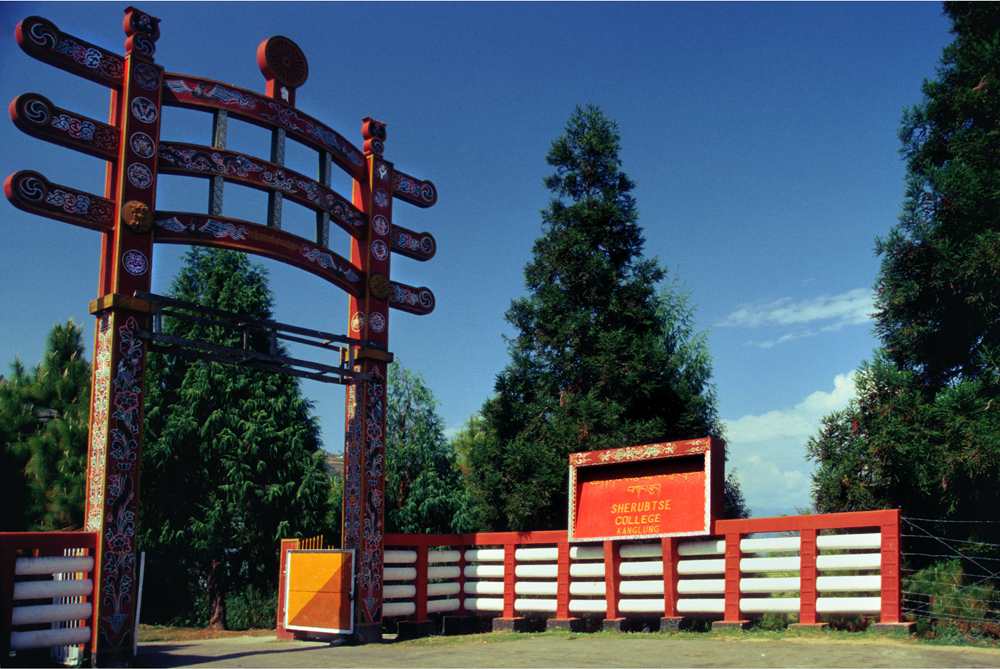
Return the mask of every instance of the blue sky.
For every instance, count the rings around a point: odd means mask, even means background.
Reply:
[[[163,20],[155,59],[169,71],[215,79],[262,92],[265,84],[254,59],[258,43],[279,33],[300,44],[309,62],[309,81],[297,92],[297,106],[361,146],[360,119],[369,115],[388,124],[385,157],[400,169],[437,185],[439,202],[427,211],[397,203],[395,222],[436,236],[438,255],[427,264],[396,256],[393,279],[434,290],[438,306],[431,316],[391,313],[390,347],[404,366],[422,373],[450,430],[457,430],[492,392],[495,376],[507,363],[504,311],[523,292],[523,272],[547,202],[545,155],[577,104],[596,103],[621,127],[623,169],[634,179],[648,256],[655,256],[690,292],[699,330],[708,330],[721,412],[729,431],[729,468],[737,468],[748,503],[757,517],[791,512],[808,505],[810,465],[804,458],[804,445],[826,413],[843,407],[852,394],[851,373],[872,351],[871,290],[878,268],[873,242],[894,224],[902,202],[904,173],[896,136],[903,107],[920,102],[920,83],[933,75],[943,46],[951,40],[938,3],[175,3],[143,2],[137,6]],[[0,363],[5,367],[18,354],[30,366],[40,359],[47,330],[70,317],[84,326],[90,355],[93,323],[86,304],[96,297],[100,240],[94,232],[22,213],[2,200],[0,217]],[[17,21],[35,14],[49,19],[61,30],[121,54],[123,3],[24,3],[0,2],[0,100],[35,91],[61,107],[105,121],[108,90],[34,60],[19,50],[12,35]],[[96,193],[103,192],[103,162],[25,136],[7,120],[0,123],[0,177],[33,168],[54,182]],[[334,332],[347,332],[347,294],[312,276],[267,260],[279,321]],[[315,401],[327,450],[342,451],[343,388],[307,381],[304,393]],[[161,177],[157,208],[203,212],[208,203],[206,183]],[[161,137],[208,144],[210,119],[195,112],[167,109]],[[227,185],[225,214],[263,223],[266,198],[254,191]],[[154,292],[165,293],[185,249],[157,246],[153,261]],[[229,147],[266,157],[266,132],[231,122]],[[314,175],[313,158],[291,151],[288,166]],[[292,211],[285,228],[308,230],[308,214]],[[349,237],[332,233],[331,248],[349,256]]]

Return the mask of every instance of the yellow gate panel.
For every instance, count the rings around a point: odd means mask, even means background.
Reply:
[[[284,627],[290,630],[348,634],[353,633],[354,550],[293,550],[287,552],[286,573],[285,616]]]

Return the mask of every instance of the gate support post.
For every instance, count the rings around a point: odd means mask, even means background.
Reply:
[[[354,181],[353,203],[366,215],[367,223],[364,236],[352,238],[351,262],[361,270],[364,283],[359,294],[350,298],[349,325],[351,335],[375,343],[384,349],[363,349],[356,353],[357,369],[367,375],[364,380],[355,382],[348,386],[345,451],[345,496],[343,526],[343,549],[356,549],[357,575],[355,590],[355,641],[360,643],[381,642],[384,574],[384,500],[387,367],[393,356],[388,351],[388,316],[391,287],[389,283],[393,165],[381,157],[385,135],[385,125],[368,118],[363,121],[368,178],[365,183]]]
[[[146,357],[146,346],[137,331],[149,329],[150,316],[156,307],[133,297],[135,291],[149,291],[151,285],[152,231],[155,197],[163,69],[153,63],[159,20],[130,6],[122,23],[127,37],[122,88],[112,96],[111,121],[120,132],[118,163],[109,168],[105,195],[116,203],[114,227],[103,239],[99,298],[90,304],[90,312],[97,317],[92,383],[85,530],[99,533],[95,558],[98,574],[92,647],[94,666],[129,666],[133,665],[138,593],[138,550],[135,533],[138,511]]]

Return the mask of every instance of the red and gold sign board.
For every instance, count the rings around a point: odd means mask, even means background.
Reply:
[[[723,494],[724,441],[707,438],[574,454],[570,456],[569,541],[595,541],[704,535],[713,533],[716,516],[722,512]]]
[[[293,550],[288,552],[286,565],[284,627],[289,630],[322,633],[353,634],[353,616],[351,602],[354,583],[354,550]]]

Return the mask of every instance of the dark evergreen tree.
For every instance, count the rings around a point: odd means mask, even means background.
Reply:
[[[936,79],[925,81],[923,103],[905,111],[900,136],[908,171],[906,195],[899,223],[875,247],[883,259],[876,285],[876,331],[882,341],[871,362],[863,364],[856,377],[856,397],[845,410],[825,417],[820,433],[807,444],[808,456],[818,464],[812,483],[816,508],[822,512],[894,508],[920,518],[992,522],[966,525],[975,529],[963,539],[1000,544],[1000,488],[996,485],[1000,474],[1000,328],[996,313],[1000,302],[1000,116],[1000,5],[993,3],[945,3],[955,40],[945,48]],[[969,545],[969,550],[992,550],[987,546]]]
[[[710,366],[704,341],[693,337],[684,295],[668,291],[659,297],[656,289],[666,275],[655,260],[642,257],[644,241],[632,192],[634,184],[621,169],[619,128],[593,105],[576,108],[563,136],[554,141],[546,160],[556,171],[544,184],[555,195],[543,213],[543,234],[534,245],[532,259],[524,269],[528,295],[513,301],[506,317],[516,333],[507,339],[511,362],[496,378],[496,396],[485,403],[482,412],[486,437],[473,443],[469,453],[470,479],[481,522],[487,529],[538,530],[565,527],[567,514],[567,470],[569,453],[672,440],[721,435],[708,378]]]
[[[30,373],[17,359],[11,366],[11,378],[0,380],[0,436],[5,444],[2,481],[4,508],[2,527],[4,531],[25,530],[47,531],[82,529],[86,490],[85,477],[89,416],[90,364],[83,358],[82,329],[71,320],[65,326],[58,323],[48,335],[44,359]]]
[[[385,503],[386,523],[388,532],[421,533],[463,533],[475,529],[468,498],[456,460],[456,453],[444,436],[443,421],[436,411],[436,402],[431,391],[426,387],[420,374],[411,372],[395,362],[389,366],[387,390],[388,400],[387,422]]]
[[[189,592],[208,600],[208,622],[215,627],[226,626],[227,591],[274,592],[278,565],[279,539],[320,533],[328,521],[330,484],[311,403],[303,398],[295,377],[188,358],[151,354],[149,360],[139,522],[140,544],[149,561],[143,612],[161,620],[191,618]],[[244,253],[193,248],[168,293],[174,298],[258,318],[271,318],[272,300],[263,266],[252,264]],[[178,319],[165,319],[164,330],[170,335],[230,346],[241,346],[241,334],[221,326]],[[269,336],[252,332],[250,345],[257,351],[269,351]]]

